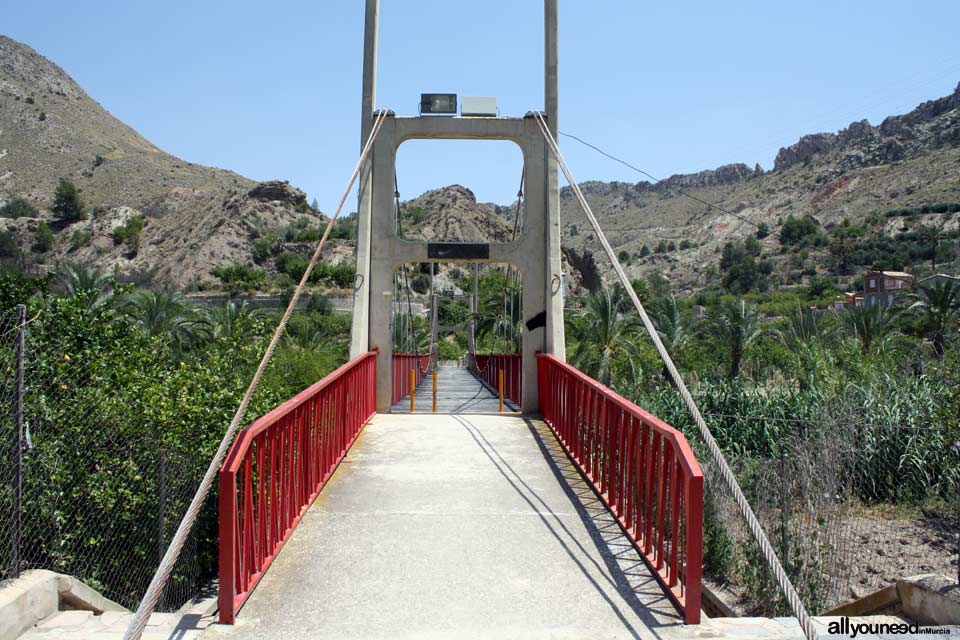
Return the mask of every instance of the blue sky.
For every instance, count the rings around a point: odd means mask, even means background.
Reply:
[[[560,0],[561,127],[661,177],[740,161],[770,168],[777,150],[805,133],[836,130],[865,117],[876,123],[888,114],[906,112],[919,102],[950,93],[960,80],[960,50],[955,43],[960,7],[956,0],[923,1],[675,2],[670,3]],[[339,198],[359,149],[363,1],[164,1],[30,2],[0,0],[0,32],[26,43],[61,66],[107,109],[163,148],[190,161],[231,169],[254,179],[289,179],[329,212]],[[497,96],[504,115],[519,115],[542,106],[542,2],[493,0],[483,3],[382,0],[378,105],[414,115],[421,90]],[[514,199],[520,174],[519,151],[507,142],[417,142],[406,143],[399,152],[399,188],[405,200],[431,188],[459,182],[473,189],[480,200],[507,203]],[[570,140],[560,140],[577,179],[640,180],[637,175]]]

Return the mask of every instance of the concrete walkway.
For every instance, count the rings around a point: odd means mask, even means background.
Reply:
[[[657,629],[680,625],[679,617],[611,517],[567,461],[545,424],[517,416],[377,415],[363,433],[242,610],[234,627],[214,625],[205,632],[204,639],[360,638],[658,638]]]
[[[438,413],[499,413],[499,398],[496,392],[477,378],[467,368],[452,366],[442,366],[437,369],[438,403]],[[432,413],[432,375],[428,374],[416,389],[415,400],[416,413]],[[408,395],[392,407],[392,413],[409,413],[410,399]],[[505,398],[504,412],[517,412],[520,408]]]

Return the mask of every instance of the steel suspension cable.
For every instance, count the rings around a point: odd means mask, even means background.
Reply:
[[[240,404],[204,476],[145,593],[124,634],[124,640],[139,640],[160,597],[206,498],[261,379],[282,336],[287,323],[310,276],[320,256],[321,251],[351,191],[387,115],[387,111],[379,111],[376,116],[374,124],[338,206],[329,221],[274,333]]]
[[[658,334],[590,207],[573,177],[541,113],[534,112],[534,116],[545,139],[610,261],[622,285],[634,305],[698,428],[700,434],[709,450],[751,531],[777,581],[779,588],[787,600],[807,639],[815,640],[819,637],[812,619],[777,556],[765,533],[761,524],[751,508],[722,452],[678,370]]]

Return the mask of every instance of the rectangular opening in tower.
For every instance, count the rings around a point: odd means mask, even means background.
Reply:
[[[396,210],[396,226],[399,238],[437,243],[463,243],[474,245],[510,242],[521,234],[523,221],[523,200],[521,196],[523,172],[523,157],[520,149],[514,142],[503,140],[428,140],[417,139],[404,142],[397,151]],[[432,258],[481,259],[485,257],[473,254],[479,247],[469,247],[463,256],[443,256],[440,248]]]

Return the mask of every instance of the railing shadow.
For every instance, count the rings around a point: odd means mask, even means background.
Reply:
[[[552,473],[587,532],[602,562],[602,566],[545,500],[507,461],[477,426],[471,423],[468,416],[453,416],[467,431],[501,475],[538,516],[548,531],[608,605],[632,636],[639,639],[640,633],[628,620],[625,610],[632,611],[648,630],[656,635],[655,627],[683,624],[683,618],[677,611],[612,515],[580,473],[572,464],[559,443],[545,424],[524,418],[525,423]],[[595,576],[598,572],[619,597],[619,602],[612,598]],[[594,573],[589,570],[588,565],[593,565]]]

